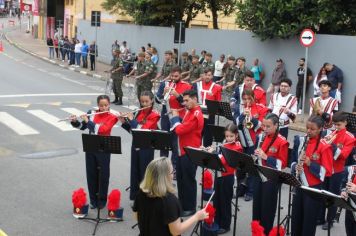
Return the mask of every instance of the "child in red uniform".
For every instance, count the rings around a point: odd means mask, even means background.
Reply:
[[[89,193],[90,201],[90,207],[93,209],[98,207],[102,208],[106,206],[108,188],[109,184],[110,170],[110,153],[92,153],[86,152],[86,167],[87,181]],[[106,95],[101,95],[97,97],[97,104],[100,110],[92,111],[88,111],[88,114],[91,114],[90,118],[86,115],[81,115],[82,122],[79,122],[75,116],[71,116],[71,122],[72,126],[81,130],[84,130],[88,128],[90,134],[100,135],[105,136],[110,136],[112,128],[116,124],[118,120],[117,116],[114,115],[109,112],[110,106],[110,98]],[[99,203],[97,198],[97,194],[99,190],[97,180],[99,175],[98,170],[97,172],[99,166],[101,171],[100,196]],[[107,112],[108,113],[94,114],[100,112]]]
[[[319,116],[311,116],[308,120],[306,125],[307,131],[307,136],[303,137],[295,136],[294,141],[294,145],[292,155],[293,159],[291,167],[292,172],[297,172],[303,186],[319,189],[321,189],[326,176],[331,176],[333,167],[333,158],[331,146],[321,139],[321,133],[323,129],[324,123],[323,119]],[[292,222],[291,226],[292,236],[311,236],[315,235],[318,215],[321,205],[318,201],[315,200],[298,188],[294,197],[293,196],[292,211]],[[304,146],[305,154],[300,156]]]
[[[332,118],[333,123],[336,130],[332,133],[324,138],[332,147],[334,155],[333,168],[333,173],[331,177],[326,179],[325,184],[323,188],[337,195],[339,195],[341,191],[342,180],[344,173],[344,169],[346,160],[350,154],[354,146],[355,142],[355,138],[351,133],[346,130],[347,121],[348,117],[347,113],[343,112],[336,112]],[[328,208],[327,222],[325,222],[325,212],[326,208],[323,207],[320,221],[325,224],[321,227],[325,230],[327,230],[329,226],[329,222],[331,227],[333,226],[333,222],[336,214],[336,207]]]
[[[157,124],[160,118],[159,112],[153,110],[154,100],[154,96],[151,91],[143,91],[140,96],[140,102],[141,108],[147,108],[138,112],[135,117],[132,112],[127,114],[127,118],[121,117],[122,127],[131,133],[131,129],[147,129],[154,130],[158,128]],[[139,183],[143,180],[144,176],[147,166],[154,158],[154,149],[150,148],[140,149],[136,149],[132,144],[131,151],[131,160],[130,183],[130,200],[134,200],[139,190]]]
[[[265,166],[276,169],[281,170],[287,166],[288,150],[289,145],[287,140],[283,136],[279,134],[279,117],[273,113],[269,113],[263,120],[262,125],[263,133],[260,134],[256,143],[258,148],[255,150],[255,154],[258,158],[259,165]],[[264,228],[266,236],[268,235],[273,226],[277,205],[278,195],[278,191],[281,186],[277,183],[269,180],[263,183],[260,179],[256,179],[254,187],[253,200],[253,220],[259,221]]]
[[[242,112],[237,119],[239,139],[244,149],[244,152],[248,154],[253,154],[255,149],[256,137],[261,131],[261,126],[263,119],[266,115],[268,111],[268,108],[261,104],[256,103],[253,91],[249,90],[244,90],[242,94],[243,108]],[[247,179],[247,188],[245,196],[245,201],[249,201],[253,199],[253,177],[249,176]],[[241,183],[238,196],[242,196],[244,192],[244,188]],[[241,173],[240,178],[244,178],[242,177],[247,174]],[[248,124],[252,124],[252,127],[248,127],[247,123]]]
[[[216,209],[214,222],[219,225],[219,229],[218,234],[222,234],[230,231],[231,220],[232,216],[231,211],[231,203],[233,196],[234,175],[236,170],[228,165],[224,157],[225,156],[220,155],[221,161],[227,172],[222,172],[220,177],[217,178],[215,182],[215,193],[213,202]],[[225,127],[225,142],[223,145],[223,147],[239,152],[243,152],[243,148],[238,140],[237,130],[237,126],[233,124],[230,124]],[[209,151],[214,151],[210,149]]]

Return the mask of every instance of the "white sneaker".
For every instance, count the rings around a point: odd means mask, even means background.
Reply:
[[[302,114],[302,109],[299,109],[297,114],[300,115]]]

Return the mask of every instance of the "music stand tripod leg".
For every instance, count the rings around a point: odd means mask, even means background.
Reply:
[[[235,194],[236,199],[235,197],[234,215],[234,219],[233,232],[233,236],[237,235],[236,234],[237,222],[237,212],[239,211],[238,204],[238,193],[240,185],[237,176],[236,179],[237,183],[236,187]]]
[[[200,235],[201,235],[202,231],[202,225],[200,220],[199,222],[197,222],[193,229],[191,234],[189,235],[191,236],[195,234],[196,235]],[[202,180],[201,187],[201,199],[200,206],[202,210],[203,208],[203,203],[204,201],[203,197],[204,193],[204,172],[205,168],[202,168],[202,175],[201,182]],[[200,234],[198,232],[198,228],[200,232]]]

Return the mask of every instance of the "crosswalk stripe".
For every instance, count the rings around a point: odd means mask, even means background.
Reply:
[[[84,112],[78,109],[74,108],[61,108],[62,110],[70,114],[72,114],[78,116],[83,115],[81,114],[86,114],[86,112]]]
[[[40,133],[36,130],[32,128],[16,118],[6,112],[0,112],[0,122],[7,126],[18,134],[21,135],[29,135],[38,134]]]
[[[75,130],[69,123],[65,122],[57,122],[61,119],[48,113],[42,110],[27,110],[27,112],[48,123],[54,126],[62,131],[70,131]]]

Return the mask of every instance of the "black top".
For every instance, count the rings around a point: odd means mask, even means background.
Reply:
[[[330,81],[332,85],[332,89],[337,89],[338,85],[338,83],[343,83],[343,74],[342,70],[335,65],[333,65],[333,69],[331,71],[327,73],[327,77],[329,81]]]
[[[305,68],[303,67],[304,68],[299,67],[297,70],[298,79],[297,86],[298,87],[303,87],[304,80]],[[308,66],[307,71],[307,77],[310,76],[312,76],[312,72]],[[308,77],[307,79],[307,85],[308,83]]]
[[[137,212],[138,218],[138,224],[140,232],[139,236],[170,236],[172,235],[169,230],[168,224],[173,222],[177,220],[180,216],[182,211],[178,200],[176,196],[172,193],[168,193],[165,197],[161,198],[155,197],[156,198],[148,197],[141,189],[136,197],[133,207],[133,211]]]

